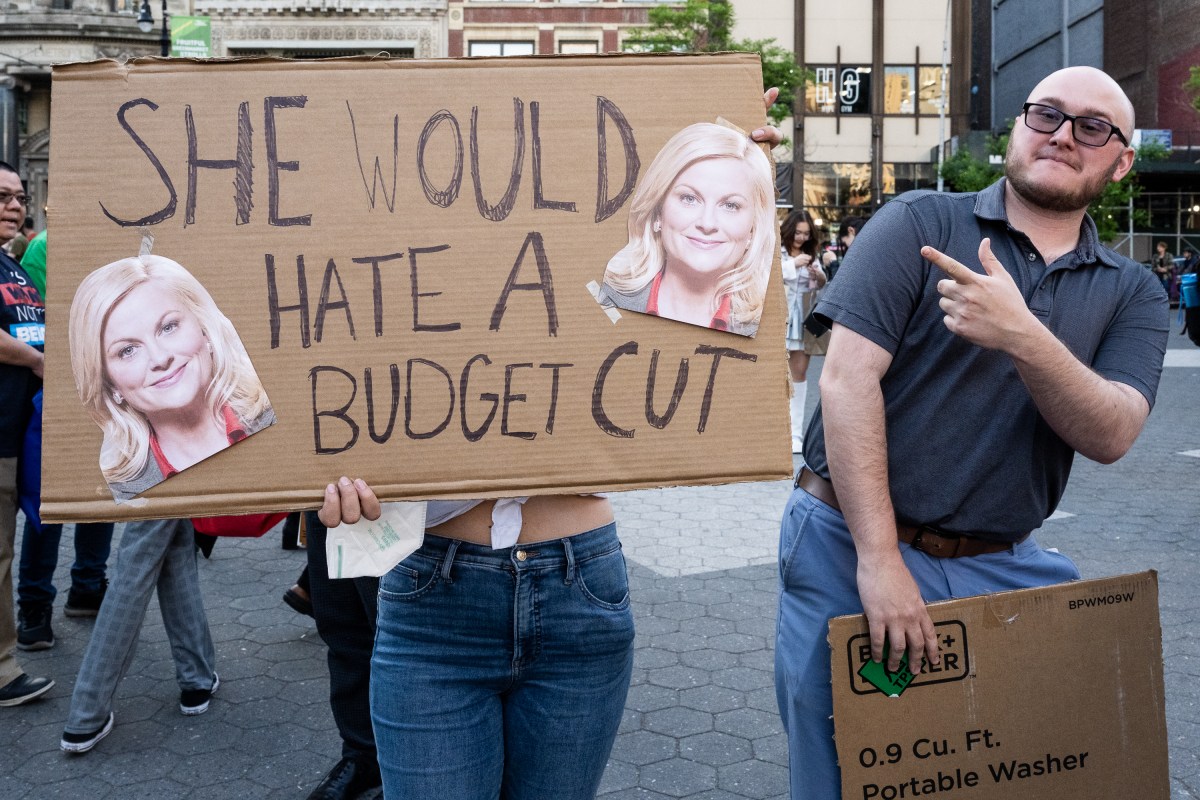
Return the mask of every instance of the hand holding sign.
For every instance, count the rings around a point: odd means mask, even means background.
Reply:
[[[991,251],[990,239],[984,237],[979,246],[979,259],[985,271],[983,275],[973,271],[961,263],[930,246],[921,248],[921,255],[946,273],[949,278],[939,281],[937,288],[942,297],[938,304],[946,314],[944,322],[950,331],[981,347],[1008,351],[1019,341],[1030,322],[1036,322],[1011,276]]]
[[[352,481],[343,475],[336,484],[327,484],[322,507],[318,512],[319,520],[329,528],[334,528],[343,523],[354,524],[364,517],[369,520],[378,520],[382,512],[381,505],[374,492],[361,478]]]

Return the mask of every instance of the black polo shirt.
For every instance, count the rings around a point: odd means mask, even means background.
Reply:
[[[1085,216],[1076,248],[1047,266],[1026,235],[1007,224],[1003,179],[982,192],[969,194],[909,192],[887,203],[863,229],[815,310],[819,317],[842,324],[893,354],[893,360],[883,380],[891,498],[899,521],[1011,541],[1037,528],[1054,511],[1065,489],[1075,453],[1043,420],[1009,356],[976,346],[946,329],[936,286],[945,274],[920,256],[920,247],[929,244],[981,274],[977,248],[982,238],[991,237],[993,252],[1013,277],[1032,312],[1083,362],[1105,378],[1133,386],[1153,407],[1169,331],[1167,297],[1149,270],[1099,244],[1094,221]],[[804,461],[818,474],[829,477],[820,404],[805,435]]]

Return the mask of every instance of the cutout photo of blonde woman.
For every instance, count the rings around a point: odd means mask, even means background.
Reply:
[[[656,155],[632,196],[628,226],[629,243],[608,262],[599,299],[605,305],[753,337],[757,332],[775,248],[773,167],[761,147],[741,132],[713,123],[695,123],[675,134]]]
[[[73,374],[82,403],[104,434],[100,455],[100,468],[117,502],[125,501],[276,422],[270,402],[232,323],[221,312],[209,293],[189,271],[170,259],[154,255],[143,255],[114,262],[91,272],[79,286],[70,310],[69,341]]]

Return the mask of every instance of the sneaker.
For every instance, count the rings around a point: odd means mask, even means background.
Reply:
[[[45,678],[35,678],[25,674],[22,674],[5,686],[0,688],[0,707],[16,706],[37,698],[44,694],[55,685],[53,680]]]
[[[70,753],[81,754],[91,750],[102,739],[112,731],[114,724],[114,715],[111,711],[106,721],[101,728],[90,733],[78,733],[64,732],[60,744],[61,750]]]
[[[65,615],[69,617],[96,617],[107,591],[108,581],[104,578],[99,591],[91,592],[77,590],[74,586],[70,589],[64,609]]]
[[[51,623],[52,607],[48,605],[21,607],[18,617],[18,637],[17,648],[26,651],[32,651],[50,649],[55,643]]]
[[[207,711],[210,701],[220,684],[218,675],[214,673],[212,686],[208,689],[191,689],[182,691],[180,697],[180,710],[183,715],[190,716],[200,715]]]

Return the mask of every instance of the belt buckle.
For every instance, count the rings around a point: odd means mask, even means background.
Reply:
[[[918,528],[911,544],[913,548],[932,556],[942,558],[952,558],[957,554],[962,538],[956,535],[948,535],[929,526],[925,525]],[[953,539],[953,548],[946,548],[949,552],[942,552],[946,544]],[[927,540],[923,537],[927,532],[937,539]]]

